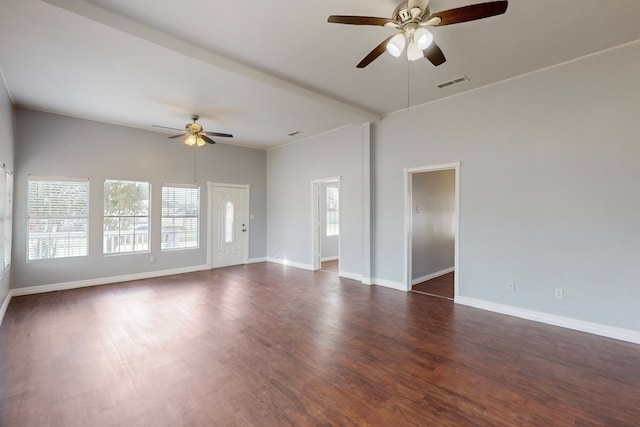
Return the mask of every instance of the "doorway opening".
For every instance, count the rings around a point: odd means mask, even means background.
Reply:
[[[312,243],[313,271],[321,270],[332,273],[339,274],[340,270],[341,227],[340,202],[340,177],[312,180]]]
[[[417,168],[405,169],[405,280],[406,290],[454,300],[458,294],[459,278],[456,273],[459,259],[458,243],[459,239],[459,178],[460,162]]]

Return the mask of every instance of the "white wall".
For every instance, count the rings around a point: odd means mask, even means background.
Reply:
[[[195,150],[176,140],[170,140],[163,134],[17,108],[17,141],[14,210],[14,264],[12,286],[19,287],[61,283],[204,265],[208,262],[206,258],[207,181],[251,185],[251,212],[256,218],[250,222],[249,258],[264,258],[266,239],[266,152],[224,144],[209,145]],[[26,262],[26,194],[28,174],[51,176],[90,178],[90,202],[89,257]],[[102,241],[103,183],[105,179],[120,179],[150,181],[152,187],[151,232],[151,254],[102,256]],[[154,230],[160,231],[161,188],[163,183],[194,184],[194,160],[197,168],[197,183],[200,187],[201,209],[200,249],[161,252],[159,239],[154,239]],[[150,255],[155,255],[155,263],[150,263]]]
[[[422,278],[454,267],[455,225],[455,170],[443,170],[428,172],[416,173],[412,175],[413,202],[412,211],[412,279]]]
[[[267,255],[271,260],[286,261],[305,268],[312,268],[311,181],[324,178],[341,177],[340,196],[341,222],[341,271],[352,277],[362,276],[363,260],[363,193],[365,187],[363,183],[363,128],[359,126],[350,126],[297,143],[284,146],[267,152],[268,187],[268,222]]]
[[[14,115],[11,101],[3,80],[0,75],[0,162],[5,163],[7,170],[13,170],[14,166]],[[0,278],[0,305],[1,307],[9,291],[11,276],[11,268]],[[0,312],[0,322],[2,317]],[[0,179],[5,179],[4,176]]]
[[[386,117],[376,127],[375,154],[375,277],[394,282],[403,281],[403,169],[461,161],[459,295],[632,330],[640,330],[640,237],[640,198],[638,188],[640,181],[640,41],[610,51]],[[554,299],[554,288],[564,288],[564,300]],[[506,280],[515,280],[515,292],[506,290]]]

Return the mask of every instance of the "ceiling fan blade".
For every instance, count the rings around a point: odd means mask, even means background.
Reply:
[[[481,19],[502,14],[506,12],[508,5],[508,1],[504,0],[502,1],[496,1],[478,4],[457,8],[435,13],[432,14],[429,19],[436,18],[434,17],[440,18],[440,22],[432,25],[437,26],[441,26],[454,24]]]
[[[167,138],[171,139],[181,137],[187,135],[186,133],[182,133],[183,134],[173,135],[175,136],[170,136]]]
[[[176,128],[162,126],[156,125],[152,125],[152,127],[162,128],[167,129],[179,131],[184,131],[184,129],[180,129]]]
[[[396,35],[394,34],[386,39],[370,52],[357,66],[357,68],[363,68],[370,64],[370,63],[376,59],[386,51],[386,46],[390,39]]]
[[[329,23],[347,24],[356,25],[366,25],[379,26],[392,25],[396,26],[397,24],[394,20],[387,18],[370,17],[362,16],[351,16],[335,15],[331,15],[328,19]]]
[[[439,46],[437,46],[434,41],[432,44],[423,51],[425,58],[429,60],[434,66],[438,66],[445,62],[446,59],[442,51]]]
[[[199,136],[205,141],[210,144],[214,144],[217,142],[202,134]]]
[[[225,133],[211,132],[201,132],[201,134],[204,134],[212,136],[222,137],[233,138],[233,135]]]

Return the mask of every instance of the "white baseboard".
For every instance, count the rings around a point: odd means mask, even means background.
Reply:
[[[209,265],[202,265],[198,266],[194,266],[167,270],[163,270],[139,273],[124,275],[91,279],[53,284],[27,287],[19,287],[13,288],[10,292],[12,296],[19,296],[36,294],[57,291],[109,284],[128,281],[145,279],[206,270],[212,269]]]
[[[2,322],[5,314],[7,310],[9,304],[12,297],[12,292],[10,289],[0,307],[0,327],[2,324]]]
[[[267,258],[266,261],[302,269],[306,270],[313,271],[313,267],[312,265],[294,262],[288,260],[284,260],[275,258]],[[362,282],[362,275],[345,271],[341,269],[338,274],[341,278],[342,277]]]
[[[245,264],[253,264],[257,263],[266,262],[268,258],[264,257],[260,257],[262,258],[255,258],[247,259],[245,262]]]
[[[346,271],[340,270],[338,274],[339,276],[345,278],[355,280],[361,282],[362,282],[362,275],[354,273],[351,273]]]
[[[268,257],[267,256],[266,261],[275,263],[287,266],[291,266],[297,268],[313,271],[313,267],[312,265],[295,262],[288,260]]]
[[[446,269],[430,274],[412,280],[412,285],[413,285],[424,282],[425,281],[431,280],[444,275],[455,271],[455,267],[451,267]]]
[[[372,279],[372,284],[381,286],[405,292],[407,292],[406,285],[403,283],[399,282],[395,282],[383,279],[375,278]]]
[[[579,331],[633,343],[640,344],[640,332],[574,319],[526,309],[465,297],[455,297],[455,303],[507,315]]]
[[[332,261],[337,260],[340,258],[337,256],[330,256],[332,257],[327,257],[321,258],[321,262]]]

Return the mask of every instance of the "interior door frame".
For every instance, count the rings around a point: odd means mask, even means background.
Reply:
[[[321,227],[320,220],[320,199],[319,201],[321,184],[338,182],[339,194],[338,222],[340,229],[338,236],[338,259],[340,260],[341,256],[342,236],[342,232],[341,228],[342,222],[342,201],[341,176],[336,177],[317,179],[311,181],[311,223],[312,245],[311,249],[312,259],[311,265],[314,272],[321,268],[321,240],[320,231]]]
[[[243,220],[246,225],[245,247],[243,256],[245,265],[247,263],[249,251],[250,233],[250,184],[235,184],[223,183],[207,182],[208,191],[207,193],[208,197],[207,234],[207,264],[209,268],[213,268],[213,231],[215,230],[214,217],[214,202],[213,193],[215,188],[221,188],[246,189],[246,207]]]
[[[459,291],[459,227],[460,187],[460,173],[461,161],[452,163],[404,169],[405,206],[404,211],[404,258],[405,262],[404,281],[407,293],[412,290],[412,246],[413,224],[413,174],[438,171],[451,170],[455,170],[455,207],[454,228],[455,232],[454,245],[454,301],[458,297]]]

